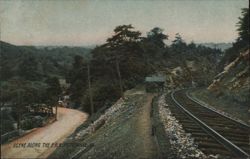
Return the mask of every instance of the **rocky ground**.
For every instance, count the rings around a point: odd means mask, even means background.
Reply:
[[[163,96],[160,96],[158,102],[159,112],[159,116],[162,123],[164,127],[164,131],[170,143],[170,147],[169,148],[172,155],[167,157],[168,158],[182,158],[203,159],[213,159],[218,158],[218,156],[210,155],[205,155],[198,147],[194,142],[194,140],[191,136],[191,134],[186,133],[179,122],[174,116],[171,112],[171,111],[167,103],[168,101],[165,100],[165,95],[161,95]]]

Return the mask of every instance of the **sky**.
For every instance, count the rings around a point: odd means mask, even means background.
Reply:
[[[64,45],[81,46],[96,45],[104,43],[107,38],[112,36],[114,28],[119,25],[127,24],[131,24],[144,35],[153,28],[158,27],[164,29],[164,33],[170,36],[169,41],[173,40],[176,33],[180,33],[184,40],[187,42],[193,41],[198,43],[211,42],[233,42],[237,37],[236,24],[241,14],[241,8],[248,8],[248,0],[0,0],[0,40],[18,45]]]

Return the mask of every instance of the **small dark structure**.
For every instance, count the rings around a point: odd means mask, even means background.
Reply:
[[[164,86],[166,79],[164,76],[159,76],[159,75],[157,76],[153,76],[147,77],[145,78],[146,90],[148,92],[153,92],[151,93],[159,92],[163,92],[164,90]]]

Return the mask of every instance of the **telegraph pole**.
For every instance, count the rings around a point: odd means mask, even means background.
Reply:
[[[19,90],[17,91],[18,95],[17,93],[18,99],[17,110],[18,118],[17,125],[18,133],[20,136],[20,132],[21,126],[20,127],[21,113],[20,109],[21,103],[21,99],[22,101],[21,96],[21,90]]]
[[[94,113],[93,96],[92,98],[91,80],[90,75],[90,65],[88,61],[87,66],[87,71],[88,83],[89,95],[91,107],[91,115],[95,114]]]
[[[58,107],[60,100],[60,95],[58,98],[58,102],[56,103],[55,110],[55,119],[57,122],[57,117]]]
[[[124,99],[123,88],[122,83],[120,70],[118,60],[116,56],[116,67],[119,80],[120,90],[122,99]]]

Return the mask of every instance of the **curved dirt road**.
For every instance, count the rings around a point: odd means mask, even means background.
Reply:
[[[2,145],[1,146],[1,158],[27,158],[25,159],[32,158],[45,158],[50,154],[56,149],[56,146],[53,146],[53,143],[62,143],[66,137],[70,135],[76,128],[86,120],[88,115],[84,113],[77,110],[59,107],[58,110],[58,121],[52,123],[46,126],[39,128],[32,132],[24,136],[9,143]],[[16,145],[19,144],[23,144],[26,143],[25,147],[20,146],[22,145]],[[48,143],[50,147],[46,147],[48,146]],[[28,145],[30,146],[32,147],[28,147]],[[45,143],[47,144],[42,144]]]

